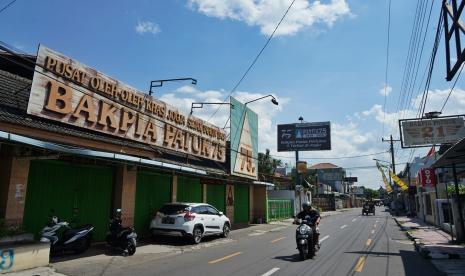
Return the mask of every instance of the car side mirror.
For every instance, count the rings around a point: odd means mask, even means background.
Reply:
[[[218,214],[219,216],[223,216],[225,214],[223,212],[219,211]]]

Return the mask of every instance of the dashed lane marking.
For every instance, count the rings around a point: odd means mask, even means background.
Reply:
[[[354,222],[358,219],[355,218],[351,221]]]
[[[320,243],[329,238],[331,236],[328,235],[320,239]]]
[[[344,225],[339,228],[341,229],[343,229],[348,226],[346,225]]]
[[[360,257],[355,267],[355,272],[361,272],[365,263],[365,257],[363,256],[361,257]]]
[[[242,254],[242,252],[237,252],[235,253],[234,253],[230,255],[217,259],[213,260],[207,263],[212,264],[213,264],[224,261],[231,258]]]
[[[280,269],[281,268],[274,267],[276,268],[273,268],[267,272],[261,275],[263,276],[267,276],[271,275]]]
[[[373,224],[375,225],[372,227],[376,228],[377,226],[377,224]]]
[[[366,246],[370,246],[372,242],[372,239],[368,239],[366,243]]]
[[[374,234],[375,232],[375,230],[373,230],[372,229],[371,234]]]
[[[271,243],[275,243],[286,238],[287,237],[282,237],[278,238],[274,240],[271,241]]]

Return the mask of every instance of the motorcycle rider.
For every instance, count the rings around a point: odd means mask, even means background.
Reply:
[[[313,230],[315,234],[314,237],[314,241],[316,245],[320,248],[319,239],[319,235],[320,235],[318,227],[321,218],[319,213],[317,210],[313,209],[310,203],[311,202],[304,202],[302,205],[303,210],[297,214],[296,219],[296,223],[299,223],[297,222],[300,218],[300,220],[304,220],[308,215],[310,218],[309,224],[312,225]]]
[[[110,227],[110,231],[113,236],[113,238],[116,238],[118,234],[119,233],[120,233],[123,228],[122,225],[122,210],[118,208],[116,211],[113,219],[111,219]]]

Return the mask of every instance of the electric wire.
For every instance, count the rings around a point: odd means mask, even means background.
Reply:
[[[386,110],[387,95],[388,79],[389,58],[389,54],[390,36],[391,15],[391,0],[389,0],[388,11],[388,17],[387,32],[387,36],[386,57],[385,78],[384,96],[383,115],[382,135],[384,135],[385,120]]]
[[[16,2],[18,0],[14,0],[12,1],[6,5],[1,9],[0,8],[0,13],[2,13],[4,11]]]
[[[461,68],[448,94],[448,95],[441,108],[440,111],[442,113],[452,93],[461,74],[465,63],[462,63]]]
[[[274,35],[283,21],[296,0],[293,0],[290,4],[278,23],[273,31],[268,38],[266,42],[247,69],[243,74],[239,80],[234,86],[222,102],[223,103],[225,103],[228,99],[236,90],[256,63],[264,51],[271,41],[271,40],[274,36]],[[218,106],[218,107],[213,113],[207,121],[208,122],[215,116],[221,107],[221,105]]]

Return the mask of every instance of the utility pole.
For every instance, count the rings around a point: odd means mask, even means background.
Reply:
[[[390,144],[391,161],[391,165],[393,174],[396,174],[395,162],[394,149],[394,142],[398,142],[401,140],[397,140],[393,139],[392,135],[390,135],[390,140],[382,138],[382,142],[389,142]],[[398,201],[398,187],[397,185],[393,185],[394,193],[394,200]],[[397,214],[398,209],[398,205],[396,202],[395,206],[396,212]]]

